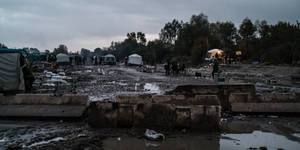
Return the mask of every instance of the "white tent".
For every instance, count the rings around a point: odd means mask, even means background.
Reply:
[[[214,49],[210,50],[206,53],[217,53],[218,52],[223,53],[223,51],[219,49]]]
[[[128,61],[128,65],[131,66],[139,66],[143,65],[142,58],[140,55],[136,54],[133,54],[129,56]]]
[[[223,51],[219,49],[211,49],[213,50],[209,50],[206,55],[205,60],[208,61],[212,60],[216,53],[218,53],[219,57],[223,52]]]
[[[70,65],[70,61],[68,55],[61,53],[56,56],[57,58],[57,60],[56,60],[58,64],[63,65]]]

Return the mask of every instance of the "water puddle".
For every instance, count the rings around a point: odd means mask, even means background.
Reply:
[[[300,147],[300,143],[293,141],[291,141],[284,136],[260,131],[254,131],[253,133],[243,134],[230,134],[222,135],[221,138],[220,142],[221,148],[219,149],[235,149],[237,150],[241,149],[254,148],[260,149],[258,148],[264,147],[269,150],[286,149],[297,149]]]
[[[299,142],[292,141],[288,139],[284,136],[266,132],[259,131],[255,131],[251,133],[233,134],[223,134],[219,136],[215,136],[211,138],[203,137],[203,135],[195,136],[196,137],[182,138],[179,137],[175,138],[167,138],[162,141],[151,141],[144,138],[143,139],[139,139],[135,137],[127,137],[129,136],[109,138],[103,142],[104,149],[114,150],[133,149],[153,150],[153,149],[157,150],[176,149],[198,149],[221,150],[226,150],[231,149],[229,150],[252,149],[263,149],[274,150],[283,149],[287,150],[292,149],[298,149],[300,146]]]

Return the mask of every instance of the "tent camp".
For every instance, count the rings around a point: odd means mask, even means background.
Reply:
[[[22,66],[21,68],[22,57],[24,58],[26,58],[21,55],[23,55],[21,51],[15,50],[9,52],[5,51],[1,51],[1,48],[0,51],[0,92],[5,91],[25,91],[25,83],[23,75]]]
[[[136,54],[133,54],[129,56],[128,61],[128,65],[131,66],[142,66],[143,65],[142,58],[140,55]]]
[[[116,65],[116,60],[115,56],[111,54],[108,54],[104,56],[104,64],[107,65]]]
[[[57,58],[56,62],[60,65],[70,65],[70,61],[68,55],[61,53],[56,56]]]
[[[211,61],[214,57],[216,54],[217,52],[219,56],[221,56],[223,52],[222,50],[216,49],[211,49],[213,50],[209,50],[206,55],[205,60],[206,61]]]

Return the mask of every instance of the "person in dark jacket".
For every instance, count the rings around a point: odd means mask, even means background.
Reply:
[[[177,62],[176,58],[173,57],[172,60],[171,65],[172,63],[172,73],[173,75],[177,73],[178,65],[177,67]]]
[[[166,75],[170,75],[170,63],[169,59],[165,62],[164,66],[166,71]]]
[[[218,59],[216,58],[214,58],[214,64],[212,74],[212,78],[214,78],[214,74],[217,73],[218,73],[219,68]]]

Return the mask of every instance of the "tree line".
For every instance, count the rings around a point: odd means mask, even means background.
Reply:
[[[90,55],[101,55],[112,54],[118,57],[122,60],[132,54],[138,54],[142,56],[144,61],[153,65],[158,63],[162,63],[168,59],[175,57],[179,62],[183,62],[190,66],[195,66],[203,62],[207,51],[211,49],[222,49],[226,54],[232,58],[236,57],[236,51],[241,51],[242,55],[241,56],[242,61],[250,63],[254,61],[265,62],[276,64],[290,64],[300,62],[300,24],[297,20],[295,25],[288,22],[279,21],[276,25],[269,25],[266,20],[252,22],[247,16],[237,28],[231,21],[222,22],[218,21],[214,23],[208,21],[208,16],[202,13],[198,15],[193,15],[188,22],[179,21],[175,19],[170,22],[166,23],[159,33],[159,39],[147,42],[144,32],[135,32],[127,33],[127,38],[122,41],[116,42],[112,41],[110,47],[97,48],[91,53],[92,51],[82,48],[80,53],[86,57],[90,57]],[[58,48],[54,48],[53,53],[68,53],[68,47],[60,44]],[[1,48],[6,45],[0,44]]]
[[[159,38],[152,41],[147,41],[144,33],[140,32],[127,33],[127,37],[124,41],[118,42],[112,42],[110,47],[102,49],[98,48],[94,50],[102,54],[107,53],[112,54],[122,59],[123,58],[132,54],[136,53],[141,55],[145,61],[152,65],[163,62],[174,57],[180,62],[193,66],[197,65],[203,62],[208,50],[217,48],[218,49],[222,49],[226,54],[232,58],[236,58],[236,51],[241,51],[241,58],[243,62],[250,63],[254,61],[263,62],[268,62],[274,64],[290,64],[300,62],[300,24],[297,20],[295,25],[288,22],[279,21],[276,25],[269,25],[266,20],[261,21],[257,20],[253,23],[247,16],[242,22],[238,29],[231,21],[210,23],[207,16],[202,13],[198,15],[192,15],[190,21],[185,23],[174,19],[173,21],[166,23],[159,33]]]

